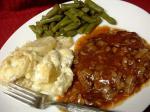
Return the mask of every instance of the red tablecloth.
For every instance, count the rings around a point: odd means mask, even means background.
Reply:
[[[52,6],[57,2],[58,3],[63,2],[68,0],[0,0],[0,49],[2,46],[16,29],[18,28],[24,23],[35,15],[44,10]],[[150,12],[150,4],[149,0],[125,0],[132,3],[144,9],[148,12]]]

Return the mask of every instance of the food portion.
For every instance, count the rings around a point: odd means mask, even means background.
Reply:
[[[150,78],[150,45],[140,37],[137,33],[114,29],[107,27],[101,27],[103,28],[98,28],[92,33],[82,37],[78,40],[75,46],[75,57],[74,62],[72,67],[74,74],[74,80],[72,85],[62,99],[60,98],[61,101],[66,102],[78,103],[101,108],[109,108],[114,106],[135,93],[140,90],[143,84],[147,82]]]
[[[34,33],[35,33],[37,38],[45,37],[50,36],[56,37],[62,35],[68,37],[72,37],[76,35],[77,34],[82,34],[91,32],[92,30],[102,22],[102,20],[106,20],[109,23],[115,25],[117,24],[116,20],[108,15],[104,9],[105,8],[103,8],[95,3],[91,0],[85,0],[85,2],[78,0],[74,0],[74,4],[73,2],[64,4],[56,4],[45,16],[44,15],[40,21],[36,22],[36,25],[30,25],[30,27]]]
[[[55,99],[57,99],[57,96],[60,96],[64,94],[71,85],[72,83],[73,77],[73,73],[70,67],[71,67],[72,62],[74,57],[72,52],[69,48],[72,46],[73,42],[72,38],[68,38],[60,37],[55,39],[52,37],[48,37],[40,39],[30,42],[26,44],[20,48],[18,48],[13,52],[1,63],[0,68],[0,80],[1,84],[7,84],[10,82],[14,82],[22,86],[41,93],[46,94]]]

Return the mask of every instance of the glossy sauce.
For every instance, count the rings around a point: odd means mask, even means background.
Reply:
[[[74,80],[72,85],[65,95],[61,100],[64,102],[70,102],[88,105],[97,107],[102,108],[108,108],[112,107],[125,99],[141,89],[142,85],[147,82],[150,78],[150,48],[148,44],[140,37],[136,33],[132,32],[123,31],[109,28],[110,27],[98,27],[92,33],[82,37],[78,40],[75,46],[75,59],[72,68],[75,75]]]

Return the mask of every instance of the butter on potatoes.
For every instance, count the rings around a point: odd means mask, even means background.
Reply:
[[[73,80],[73,73],[71,69],[71,65],[73,60],[73,54],[71,50],[69,49],[73,43],[73,41],[69,38],[65,38],[61,37],[60,39],[58,38],[56,39],[52,37],[46,37],[48,38],[43,38],[30,42],[26,44],[20,48],[18,48],[13,52],[1,63],[0,70],[0,82],[6,83],[13,82],[17,83],[20,85],[28,88],[41,93],[46,94],[50,96],[55,99],[59,96],[64,94],[71,85]]]

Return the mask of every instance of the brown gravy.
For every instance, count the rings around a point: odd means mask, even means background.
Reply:
[[[75,75],[74,80],[72,85],[65,95],[61,100],[64,102],[69,102],[83,104],[96,107],[103,108],[109,108],[115,105],[140,90],[143,84],[147,82],[150,77],[150,48],[148,44],[140,37],[134,32],[130,32],[118,30],[112,30],[108,27],[98,27],[92,33],[82,37],[78,40],[75,46],[75,59],[72,68]]]

